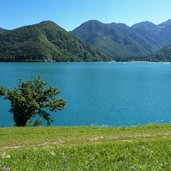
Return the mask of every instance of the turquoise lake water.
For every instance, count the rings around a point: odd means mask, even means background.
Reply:
[[[59,87],[61,91],[60,97],[66,98],[67,104],[63,112],[53,113],[54,121],[52,125],[63,125],[67,126],[74,125],[108,125],[112,126],[135,125],[150,123],[171,122],[171,63],[159,63],[139,62],[119,63],[113,62],[109,63],[105,62],[100,62],[98,63],[0,63],[0,85],[13,88],[18,84],[19,79],[25,80],[29,79],[34,75],[40,75],[51,85]],[[0,126],[9,126],[14,125],[12,118],[12,114],[8,112],[10,104],[7,100],[0,99]]]

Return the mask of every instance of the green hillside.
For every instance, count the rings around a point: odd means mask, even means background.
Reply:
[[[156,52],[150,55],[149,58],[151,58],[151,60],[160,61],[171,61],[171,45],[169,45]]]
[[[171,43],[171,19],[158,25],[146,21],[146,22],[137,23],[131,27],[121,23],[115,23],[105,24],[95,20],[91,20],[82,24],[71,32],[66,31],[52,21],[45,21],[38,24],[22,27],[12,30],[7,30],[0,28],[0,61],[70,61],[99,61],[110,60],[112,59],[118,61],[144,60],[161,61],[170,60],[170,50],[169,46]]]
[[[0,34],[5,33],[3,32],[7,32],[8,31],[2,28],[0,28]]]
[[[147,21],[138,23],[130,27],[124,24],[120,23],[115,23],[105,24],[95,20],[91,20],[82,24],[71,32],[74,35],[81,40],[94,46],[101,52],[106,55],[115,59],[121,60],[128,59],[139,60],[143,60],[146,55],[145,60],[150,60],[149,55],[158,51],[162,48],[170,44],[171,44],[171,19],[158,25],[152,23]],[[162,58],[159,59],[162,60]]]
[[[92,47],[88,44],[84,43],[71,35],[63,29],[54,23],[50,21],[45,21],[38,24],[32,25],[19,28],[9,31],[1,32],[0,37],[0,61],[89,61],[104,60],[103,55],[98,52]]]
[[[157,51],[163,47],[169,44],[169,42],[166,37],[167,36],[162,35],[162,31],[161,26],[153,24],[153,23],[146,21],[145,22],[141,22],[136,24],[131,27],[134,31],[142,37],[144,38],[146,46],[146,48],[149,52],[153,52]],[[170,34],[171,36],[171,33]]]
[[[77,28],[71,32],[74,35],[84,41],[92,45],[102,52],[108,56],[113,57],[128,57],[133,56],[135,57],[142,56],[148,53],[144,46],[143,48],[142,42],[145,40],[139,36],[130,28],[124,24],[117,24],[113,23],[109,24],[104,24],[98,21],[94,20],[93,20],[82,24],[82,25]],[[136,37],[138,41],[137,40],[136,42],[134,37]]]

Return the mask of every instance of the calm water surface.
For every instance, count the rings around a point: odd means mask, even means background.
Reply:
[[[141,62],[119,63],[112,62],[110,63],[100,62],[102,63],[0,63],[0,85],[13,88],[17,85],[19,79],[25,80],[30,79],[32,75],[39,74],[50,84],[59,87],[61,91],[60,97],[67,99],[67,104],[63,112],[53,113],[54,120],[53,125],[118,125],[135,125],[149,123],[171,122],[171,63],[155,63]],[[8,111],[10,106],[9,102],[0,98],[0,126],[9,126],[13,125],[12,116]]]

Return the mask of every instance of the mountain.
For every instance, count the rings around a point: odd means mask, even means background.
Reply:
[[[106,55],[114,58],[119,57],[119,58],[128,57],[133,57],[134,59],[139,58],[144,56],[148,56],[153,53],[170,44],[171,44],[171,19],[165,22],[158,25],[152,23],[147,21],[138,23],[130,27],[124,24],[119,23],[115,23],[105,24],[95,20],[91,20],[82,24],[71,32],[75,36],[81,40],[94,46],[101,52]]]
[[[166,46],[160,50],[150,55],[149,57],[152,61],[156,60],[154,61],[171,61],[171,45],[167,45],[169,46]]]
[[[0,28],[0,34],[5,32],[8,31],[2,28]]]
[[[171,25],[171,19],[168,20],[158,25],[161,29],[168,27],[170,27]]]
[[[124,24],[119,24],[113,23],[109,24],[105,24],[95,20],[94,20],[81,24],[78,28],[74,29],[71,33],[79,39],[91,44],[92,45],[105,54],[111,57],[133,56],[135,56],[144,55],[149,52],[143,46],[141,43],[145,40],[136,33],[136,32],[126,25]]]
[[[171,31],[171,19],[157,25],[147,21],[138,23],[130,27],[122,23],[115,23],[105,24],[96,20],[91,20],[82,24],[71,32],[66,31],[52,21],[44,21],[40,23],[22,27],[12,30],[6,30],[0,27],[0,61],[96,61],[113,59],[116,60],[154,60],[170,59]]]
[[[171,45],[171,18],[170,20],[166,20],[168,21],[162,23],[158,25],[160,27],[161,31],[161,35],[166,38],[167,41],[170,42]]]
[[[161,34],[161,30],[162,30],[159,25],[156,25],[150,22],[146,21],[147,22],[141,22],[132,26],[131,28],[138,34],[146,40],[146,46],[147,44],[146,49],[149,51],[154,52],[160,49],[168,44],[169,44],[169,42],[165,36]]]
[[[96,50],[90,45],[79,40],[63,29],[53,22],[51,21],[45,21],[38,24],[26,26],[9,31],[5,31],[0,29],[0,61],[57,61],[91,61],[102,60],[105,59],[101,57],[104,56]]]
[[[152,54],[151,55],[151,59],[159,61],[171,61],[171,19],[170,19],[166,21],[158,25],[158,26],[160,29],[160,35],[164,37],[166,37],[164,38],[168,41],[167,42],[166,46],[163,47],[159,50]]]

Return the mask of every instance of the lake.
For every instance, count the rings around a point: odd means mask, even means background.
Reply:
[[[61,112],[53,113],[54,121],[52,125],[62,125],[66,126],[75,125],[99,125],[118,126],[137,125],[149,123],[171,122],[171,63],[130,62],[129,63],[119,62],[115,62],[107,63],[109,62],[89,63],[67,63],[0,63],[0,85],[13,88],[18,84],[19,79],[25,80],[29,79],[34,75],[40,75],[51,85],[59,87],[61,91],[60,97],[65,98],[67,102],[65,109]],[[0,126],[10,126],[14,125],[12,118],[12,114],[8,112],[10,104],[7,100],[0,99]]]

